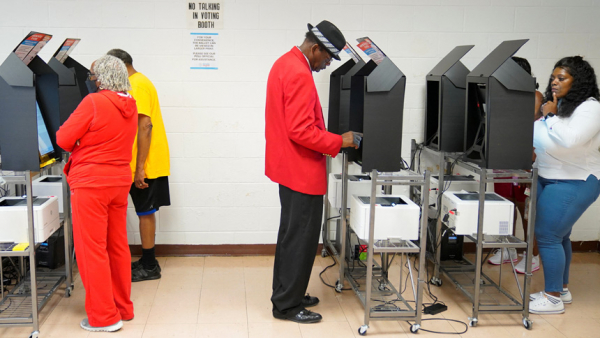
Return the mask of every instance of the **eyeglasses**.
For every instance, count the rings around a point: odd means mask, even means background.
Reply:
[[[90,80],[95,80],[97,79],[97,75],[91,72],[88,72],[88,74],[87,79]]]
[[[328,64],[332,61],[333,57],[327,49],[321,48],[320,47],[320,51],[327,56],[326,57],[325,60],[324,58],[325,64]]]

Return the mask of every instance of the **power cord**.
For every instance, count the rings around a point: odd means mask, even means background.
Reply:
[[[326,282],[325,281],[322,276],[328,269],[336,265],[337,263],[333,257],[332,256],[333,264],[330,265],[326,267],[320,272],[319,277],[323,284],[331,288],[336,288],[336,286],[331,285]],[[343,288],[341,289],[342,291],[347,290],[353,290],[350,288]],[[343,281],[339,281],[342,282],[343,284]]]
[[[11,307],[12,303],[12,297],[7,297],[8,299],[8,304],[5,309],[0,309],[0,314],[1,314],[6,311]]]
[[[453,319],[439,318],[429,318],[427,319],[421,319],[422,323],[424,321],[432,321],[436,320],[441,321],[446,321],[459,323],[464,325],[465,326],[465,330],[461,332],[441,332],[429,330],[421,328],[418,329],[420,330],[431,333],[438,334],[450,334],[457,335],[466,333],[468,330],[468,325],[464,322],[457,320]],[[405,321],[410,325],[414,325],[408,321]]]
[[[2,187],[2,184],[0,184],[0,198],[2,197],[9,196],[10,192],[9,188],[6,188]]]

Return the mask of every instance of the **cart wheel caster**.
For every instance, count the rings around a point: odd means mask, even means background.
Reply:
[[[469,322],[469,326],[472,327],[476,327],[477,325],[478,320],[476,319],[470,319]]]
[[[430,284],[440,287],[442,286],[442,280],[440,278],[432,277],[430,281]]]
[[[328,253],[326,249],[323,249],[321,253],[321,256],[324,258],[328,256]]]
[[[335,285],[335,290],[337,293],[341,293],[343,288],[343,284],[338,280]]]
[[[530,320],[526,318],[523,319],[523,323],[524,327],[528,330],[531,330],[532,328],[532,324],[534,323]]]
[[[72,289],[70,290],[74,290],[74,284],[71,284],[70,288]]]
[[[70,287],[66,289],[65,292],[65,298],[69,298],[71,295],[71,287]]]
[[[416,334],[420,328],[420,325],[418,324],[415,324],[411,325],[410,329],[411,333]]]
[[[365,325],[361,326],[358,330],[358,333],[362,336],[366,335],[368,327],[367,325]]]
[[[34,331],[34,333],[33,331],[29,337],[30,338],[38,338],[39,336],[39,331]]]

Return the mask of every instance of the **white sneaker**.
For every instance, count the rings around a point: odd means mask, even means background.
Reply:
[[[564,304],[571,304],[573,300],[570,292],[567,288],[567,290],[562,289],[564,290],[559,294],[561,299]],[[534,301],[536,299],[543,297],[544,292],[542,291],[541,291],[537,293],[530,294],[530,301]]]
[[[515,267],[516,272],[522,274],[526,273],[525,269],[526,259],[526,252],[525,254],[524,252],[523,257]],[[533,256],[532,259],[532,267],[531,272],[539,271],[540,267],[539,255],[537,256]]]
[[[560,293],[560,297],[564,304],[571,304],[573,300],[572,296],[569,290],[567,288],[566,291],[563,287],[563,291]]]
[[[88,331],[95,332],[113,332],[117,331],[123,327],[123,323],[120,319],[117,323],[107,326],[101,327],[95,327],[90,325],[89,322],[88,318],[86,318],[81,321],[80,326],[84,329]]]
[[[560,298],[549,295],[544,292],[539,292],[540,295],[535,298],[535,300],[531,301],[529,307],[529,312],[531,313],[544,315],[551,314],[560,314],[565,312],[564,304]]]
[[[493,256],[492,256],[488,259],[488,263],[494,265],[499,265],[504,263],[508,263],[512,260],[514,262],[518,261],[516,249],[512,248],[508,248],[510,249],[496,249]],[[500,253],[502,250],[502,256]]]

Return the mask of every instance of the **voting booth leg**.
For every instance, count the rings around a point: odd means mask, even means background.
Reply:
[[[343,152],[342,180],[342,191],[341,212],[340,229],[341,235],[339,237],[344,244],[340,246],[339,261],[339,277],[337,283],[336,281],[335,289],[337,292],[341,292],[343,287],[345,278],[346,250],[346,246],[345,242],[348,229],[347,228],[347,203],[348,195],[347,197],[348,187],[348,156],[346,152]]]
[[[62,179],[63,193],[63,202],[64,234],[65,260],[66,280],[66,287],[65,296],[69,298],[74,287],[72,271],[73,257],[72,226],[72,224],[70,194],[70,189],[67,180],[66,175],[63,175]],[[63,163],[67,164],[69,155],[65,151],[62,155]]]
[[[329,224],[330,220],[330,205],[328,196],[329,194],[329,188],[324,197],[324,205],[322,233],[322,240],[323,246],[321,254],[322,257],[326,257],[328,254],[327,247],[330,242],[330,228]],[[329,187],[329,175],[331,171],[331,157],[327,156],[326,159],[327,186]]]

